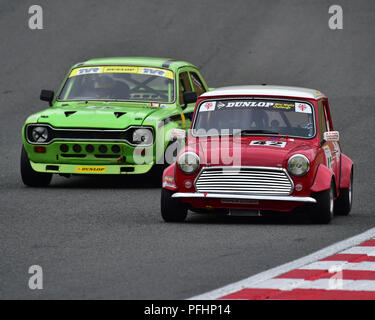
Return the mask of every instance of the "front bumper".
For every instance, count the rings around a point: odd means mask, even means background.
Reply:
[[[234,194],[212,193],[181,193],[177,192],[172,195],[173,198],[198,199],[213,199],[248,200],[271,201],[282,201],[295,202],[312,203],[316,203],[315,199],[311,197],[284,196],[260,195],[244,195]]]
[[[92,164],[68,164],[52,163],[48,164],[44,163],[37,163],[30,161],[31,166],[34,171],[47,173],[66,174],[131,174],[143,174],[148,172],[152,168],[154,164],[134,165],[104,165],[100,164],[96,165]]]

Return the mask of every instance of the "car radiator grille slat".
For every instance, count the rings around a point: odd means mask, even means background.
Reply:
[[[195,187],[198,192],[209,193],[229,193],[275,195],[290,195],[293,189],[293,183],[286,170],[279,168],[270,168],[248,167],[235,168],[231,167],[207,167],[202,169],[195,182]]]

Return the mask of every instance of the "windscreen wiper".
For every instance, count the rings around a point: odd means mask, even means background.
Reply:
[[[280,133],[278,132],[273,131],[269,130],[255,130],[249,129],[245,129],[240,131],[241,135],[245,135],[258,134],[265,134],[280,135]]]

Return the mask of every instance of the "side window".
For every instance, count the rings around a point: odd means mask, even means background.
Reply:
[[[205,89],[203,83],[199,76],[194,72],[190,72],[191,79],[192,81],[193,89],[197,94],[199,96],[205,92],[207,91]]]
[[[325,102],[324,107],[324,112],[325,116],[326,124],[327,131],[331,131],[332,130],[329,119],[327,111],[327,105]]]
[[[323,133],[327,131],[327,127],[326,114],[322,101],[321,100],[318,104],[318,117],[319,129],[320,139],[323,139]]]
[[[187,72],[181,72],[179,76],[179,102],[182,106],[183,102],[183,93],[187,91],[192,91],[189,80]]]

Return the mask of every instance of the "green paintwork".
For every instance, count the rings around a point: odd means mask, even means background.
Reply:
[[[208,90],[207,85],[196,67],[188,62],[180,61],[171,61],[166,69],[173,71],[175,79],[175,86],[176,98],[174,103],[166,104],[164,108],[151,106],[151,103],[143,102],[117,101],[57,101],[56,97],[58,97],[66,80],[73,69],[79,67],[108,65],[113,66],[136,66],[164,68],[163,64],[172,59],[137,57],[119,57],[117,58],[104,58],[94,59],[75,64],[69,71],[65,79],[56,94],[52,106],[28,117],[22,129],[23,143],[33,169],[39,172],[68,173],[77,173],[76,166],[106,166],[105,174],[119,174],[120,168],[129,167],[134,169],[120,173],[141,174],[145,173],[151,169],[160,156],[160,151],[156,151],[156,141],[161,142],[165,149],[170,141],[170,130],[174,128],[186,129],[190,127],[190,118],[194,110],[195,104],[190,104],[184,109],[180,104],[178,76],[183,71],[195,72],[200,78],[206,90]],[[55,128],[85,129],[122,130],[132,126],[152,126],[155,132],[152,161],[146,164],[135,164],[133,160],[133,154],[135,147],[130,145],[126,142],[102,141],[77,141],[73,140],[65,141],[55,140],[45,146],[46,153],[35,153],[34,148],[38,144],[30,144],[25,138],[25,129],[27,124],[48,124]],[[121,156],[125,156],[126,162],[115,158],[95,158],[94,154],[90,154],[84,151],[85,144],[92,144],[96,151],[99,145],[105,144],[111,151],[111,146],[115,144],[121,147]],[[67,144],[71,147],[75,144],[81,145],[85,158],[62,158],[60,148],[60,144]],[[113,112],[127,112],[123,116],[116,118]],[[46,170],[47,165],[58,166],[58,170]],[[173,119],[160,127],[160,122],[171,117]],[[68,111],[77,111],[68,117],[64,114]],[[90,109],[91,106],[100,107],[107,107],[107,109]],[[190,83],[193,89],[191,77],[189,77]]]

